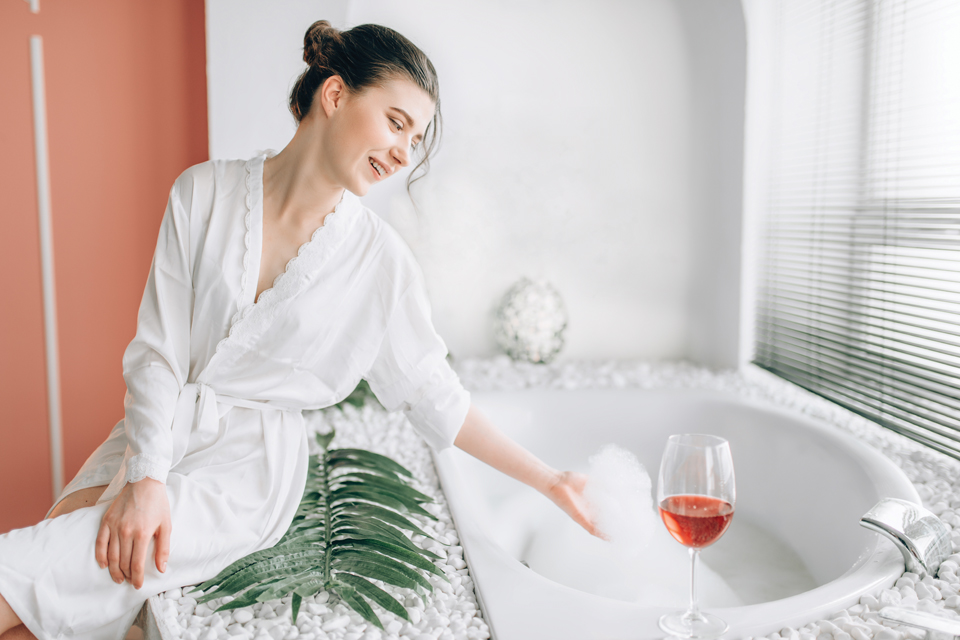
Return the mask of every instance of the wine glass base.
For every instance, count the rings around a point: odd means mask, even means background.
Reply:
[[[698,616],[687,610],[686,612],[676,612],[663,615],[659,620],[659,627],[665,632],[677,637],[701,640],[706,640],[718,638],[729,629],[729,625],[718,617],[712,614],[700,612]]]

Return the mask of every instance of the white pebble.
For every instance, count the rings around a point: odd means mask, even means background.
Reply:
[[[888,628],[884,628],[876,633],[873,640],[902,640],[903,636],[901,632]]]
[[[826,634],[835,635],[841,631],[841,630],[837,625],[830,621],[826,620],[822,620],[817,623],[819,628],[819,634]]]
[[[906,599],[915,598],[919,599],[919,595],[917,590],[912,586],[904,586],[900,587],[900,591],[902,599]],[[922,588],[923,585],[916,585]]]
[[[944,602],[945,606],[953,609],[957,609],[960,605],[960,595],[952,595],[947,598]]]
[[[217,632],[215,628],[209,628],[205,633],[200,636],[199,640],[216,640],[217,636]]]
[[[290,627],[286,634],[283,636],[283,640],[295,640],[299,635],[299,630],[295,627]]]
[[[326,603],[329,599],[329,593],[325,591],[318,593],[315,597],[315,603],[320,604]]]
[[[870,633],[859,627],[855,627],[849,631],[851,637],[855,640],[871,640],[871,636]]]
[[[900,604],[902,597],[898,591],[890,590],[889,589],[881,592],[878,600],[881,607],[891,606],[895,606]]]
[[[324,632],[328,632],[334,630],[346,627],[350,622],[350,617],[346,615],[342,615],[325,622],[321,627]]]
[[[240,624],[234,624],[228,625],[227,630],[228,634],[232,636],[241,635],[245,634],[246,632]]]
[[[928,598],[922,598],[917,604],[917,610],[927,612],[933,612],[937,611],[938,607],[932,599]]]
[[[219,627],[224,626],[224,621],[222,617],[218,614],[213,614],[204,619],[204,624],[210,628],[215,629]]]
[[[165,598],[175,601],[182,597],[182,588],[176,588],[168,591],[164,594]]]
[[[399,620],[393,619],[388,622],[385,626],[386,631],[391,634],[398,634],[401,629],[402,629],[403,625]]]
[[[416,608],[408,608],[407,611],[410,621],[413,625],[418,625],[422,619],[422,615],[420,610]]]
[[[234,619],[237,623],[244,624],[248,622],[254,618],[253,613],[246,609],[238,609],[234,615]]]

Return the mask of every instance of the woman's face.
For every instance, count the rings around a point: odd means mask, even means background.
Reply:
[[[337,184],[359,196],[364,196],[372,185],[385,179],[409,164],[414,145],[419,143],[435,111],[435,105],[430,96],[410,80],[394,79],[381,86],[372,86],[357,94],[347,92],[331,115],[324,150],[327,160],[324,164]]]

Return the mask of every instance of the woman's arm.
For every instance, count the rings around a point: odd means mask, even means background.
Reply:
[[[561,472],[549,466],[504,434],[475,407],[471,405],[464,422],[454,442],[457,447],[505,474],[530,486],[549,498],[586,530],[597,537],[606,538],[591,520],[583,492],[587,479],[585,474],[567,471]]]
[[[142,586],[150,541],[155,539],[154,564],[163,573],[169,556],[171,520],[165,483],[172,462],[173,448],[171,426],[180,389],[186,381],[190,358],[189,343],[194,294],[190,264],[189,214],[183,203],[193,197],[195,170],[189,170],[181,175],[173,185],[160,226],[157,243],[138,314],[136,334],[123,354],[123,373],[127,388],[124,398],[124,426],[128,444],[124,456],[124,484],[103,516],[94,551],[98,564],[109,571],[115,582],[129,581],[137,589]]]

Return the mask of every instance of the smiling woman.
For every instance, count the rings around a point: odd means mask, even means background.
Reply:
[[[435,69],[425,54],[408,40],[393,30],[377,25],[361,25],[343,33],[334,28],[324,19],[311,25],[305,36],[303,59],[309,65],[296,82],[290,96],[290,109],[298,123],[303,124],[303,119],[309,114],[317,91],[327,79],[337,73],[344,87],[354,94],[358,94],[371,87],[381,88],[388,79],[404,79],[421,90],[431,102],[429,112],[418,124],[395,102],[380,104],[381,108],[389,108],[397,132],[402,132],[405,125],[412,129],[420,125],[425,130],[416,134],[414,141],[422,152],[417,168],[422,168],[421,177],[429,167],[429,157],[439,138],[441,125],[439,86]],[[411,173],[407,186],[417,179]],[[413,96],[391,96],[395,99]]]
[[[411,162],[412,147],[422,145],[421,166],[434,143],[440,115],[436,73],[423,53],[396,31],[368,24],[340,33],[322,20],[307,30],[304,51],[309,67],[294,88],[290,108],[300,125],[292,141],[277,155],[260,154],[248,160],[215,160],[190,167],[173,183],[139,312],[137,334],[124,353],[125,415],[59,497],[74,497],[53,508],[44,522],[0,536],[0,635],[22,622],[21,638],[122,638],[145,600],[156,593],[205,581],[239,558],[277,543],[291,524],[305,487],[309,454],[302,410],[330,407],[344,399],[364,378],[385,408],[402,411],[434,450],[456,446],[543,493],[584,527],[593,531],[582,496],[586,476],[553,469],[506,437],[477,412],[446,359],[447,347],[434,329],[421,270],[399,235],[358,200],[360,195]],[[78,491],[101,489],[96,504],[86,505]]]

